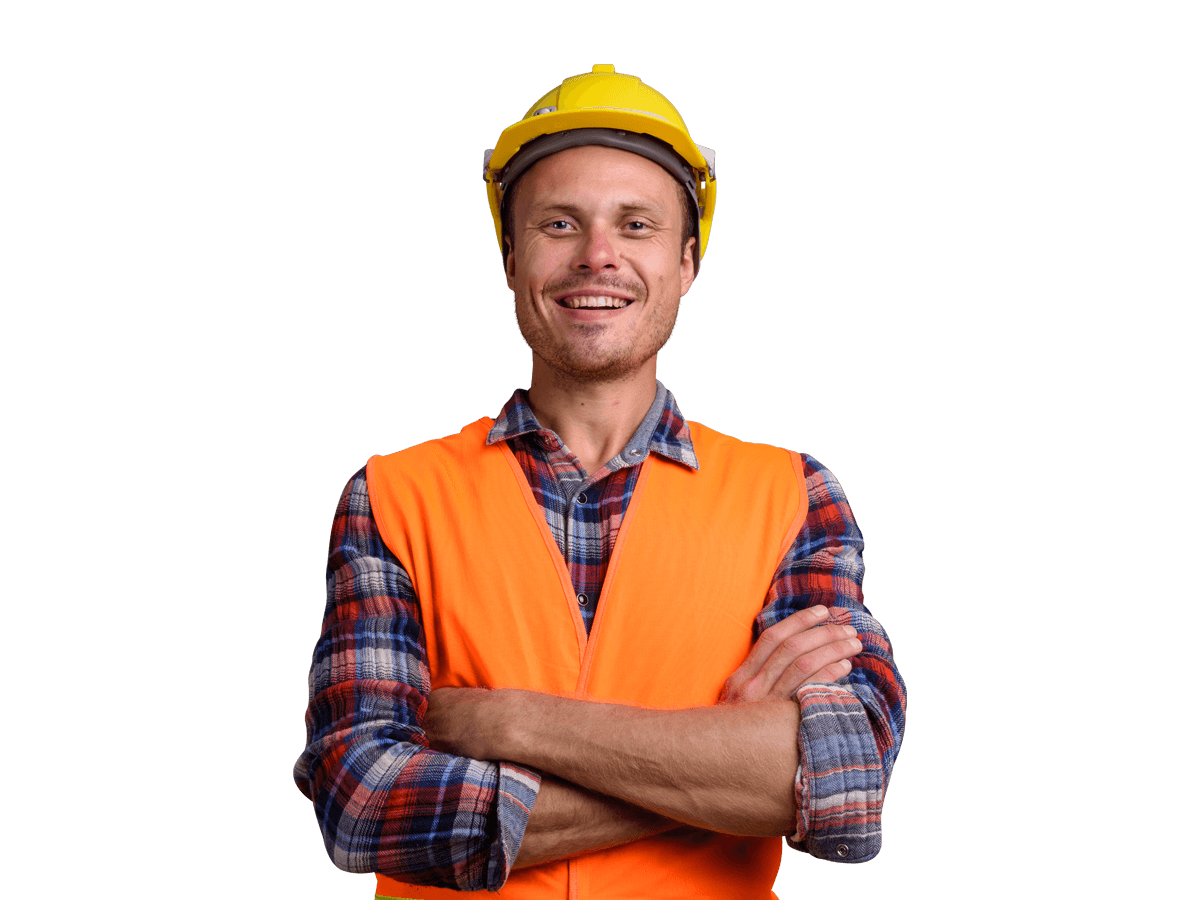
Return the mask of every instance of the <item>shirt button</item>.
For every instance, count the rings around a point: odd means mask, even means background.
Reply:
[[[582,504],[587,504],[587,497],[586,493],[581,493],[576,496],[576,502]]]
[[[849,847],[845,844],[838,844],[836,848],[837,857],[844,858],[848,857],[849,853]]]
[[[587,595],[583,593],[577,594],[577,600],[580,606],[587,606],[589,601]]]
[[[638,449],[634,449],[630,451],[630,455],[635,456],[640,456],[642,451]]]

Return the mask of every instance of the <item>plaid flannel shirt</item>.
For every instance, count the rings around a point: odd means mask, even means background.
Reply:
[[[338,867],[355,872],[381,872],[405,881],[469,890],[499,889],[515,861],[540,782],[538,773],[515,765],[465,759],[430,750],[421,725],[431,684],[418,602],[409,577],[382,540],[372,515],[364,468],[349,481],[338,505],[330,544],[325,617],[310,672],[310,702],[307,714],[308,745],[293,769],[297,785],[313,801],[328,852]],[[788,843],[818,857],[838,861],[865,861],[878,853],[884,789],[902,740],[906,695],[885,633],[862,603],[862,538],[839,483],[817,460],[803,456],[809,506],[806,521],[779,568],[754,626],[754,636],[800,609],[821,603],[831,609],[831,621],[855,626],[864,648],[850,673],[836,684],[805,684],[795,696],[800,706],[800,766],[796,780],[797,828]],[[489,434],[487,442],[508,441],[566,559],[586,626],[590,626],[613,546],[643,461],[650,452],[686,467],[698,467],[688,428],[670,393],[659,383],[655,401],[637,433],[617,457],[589,476],[556,434],[539,426],[523,390],[512,395]]]

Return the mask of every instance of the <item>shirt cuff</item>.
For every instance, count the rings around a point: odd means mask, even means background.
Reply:
[[[502,761],[498,766],[497,805],[497,839],[493,844],[489,862],[488,885],[489,890],[497,890],[505,883],[516,861],[532,808],[536,800],[540,786],[540,776],[537,772]]]
[[[868,716],[855,693],[850,688],[821,682],[802,686],[795,698],[802,714],[799,735],[800,766],[796,782],[797,830],[788,840],[790,846],[805,851],[818,858],[838,862],[864,862],[876,856],[881,846],[881,815],[884,790],[882,765]]]

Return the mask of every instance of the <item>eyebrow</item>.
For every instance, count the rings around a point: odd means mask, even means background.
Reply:
[[[664,207],[651,201],[628,201],[621,203],[618,207],[618,212],[623,215],[643,213],[663,215]],[[558,213],[558,212],[577,215],[583,211],[581,207],[574,203],[550,201],[545,203],[540,203],[535,200],[531,210],[539,214]]]

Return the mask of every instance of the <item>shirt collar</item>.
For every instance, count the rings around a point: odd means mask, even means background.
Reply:
[[[641,424],[619,456],[627,464],[635,464],[643,460],[651,452],[694,469],[699,468],[689,428],[672,395],[660,382],[656,382],[656,396]],[[486,443],[490,444],[532,433],[558,440],[558,436],[539,424],[529,403],[526,391],[518,388],[504,406],[487,436]]]

